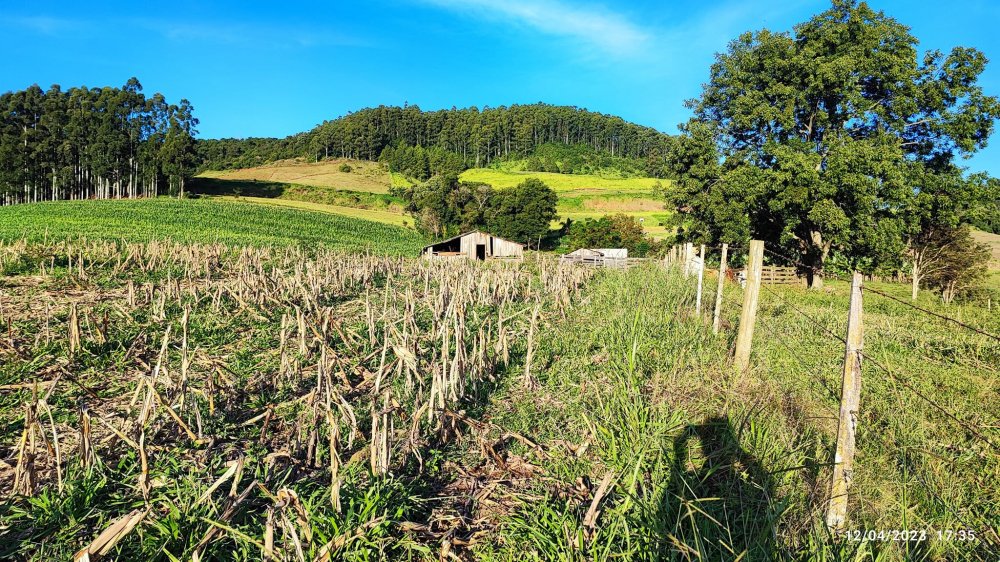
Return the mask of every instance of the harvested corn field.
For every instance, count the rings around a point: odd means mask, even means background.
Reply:
[[[532,441],[519,434],[498,433],[474,416],[491,390],[501,384],[532,384],[531,352],[541,324],[564,313],[591,273],[549,264],[458,264],[289,249],[256,249],[211,245],[17,242],[1,249],[0,268],[11,274],[0,287],[0,314],[6,331],[0,342],[0,413],[6,430],[0,449],[0,487],[18,497],[0,511],[0,558],[68,559],[76,552],[122,559],[327,559],[440,551],[442,541],[460,552],[481,526],[459,513],[463,469],[441,462],[441,450],[470,432],[481,436],[485,465],[517,475],[521,461],[503,452],[506,440]],[[450,485],[456,497],[433,500]]]

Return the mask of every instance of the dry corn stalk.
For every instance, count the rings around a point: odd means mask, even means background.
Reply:
[[[75,553],[73,558],[74,562],[86,562],[95,561],[111,552],[115,545],[135,528],[149,512],[148,508],[144,510],[137,509],[116,520],[106,528],[85,548]]]
[[[81,347],[81,333],[78,312],[76,303],[74,301],[71,305],[68,322],[68,329],[69,351],[71,356],[75,354]]]

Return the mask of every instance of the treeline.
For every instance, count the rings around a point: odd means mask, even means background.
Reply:
[[[230,138],[220,139],[199,139],[196,144],[198,162],[197,171],[237,169],[254,167],[281,160],[306,157],[310,154],[309,143],[309,133],[301,133],[284,138],[255,137],[243,139]]]
[[[314,160],[337,157],[377,161],[387,148],[419,147],[423,150],[454,155],[447,163],[461,169],[486,166],[501,159],[524,158],[533,155],[542,145],[584,146],[596,153],[606,154],[611,158],[661,162],[669,150],[672,137],[654,129],[627,122],[621,118],[567,106],[538,104],[479,109],[475,107],[424,112],[417,106],[382,106],[364,109],[321,124],[309,132],[284,139],[260,139],[204,141],[199,142],[200,169],[224,169],[264,163],[285,158],[304,157]],[[430,175],[439,172],[430,166]]]
[[[548,143],[558,143],[566,145],[585,144],[614,156],[643,159],[655,152],[666,153],[671,137],[652,128],[629,123],[621,118],[566,106],[540,104],[479,109],[475,107],[424,112],[417,106],[368,108],[322,124],[311,132],[310,147],[316,158],[335,156],[371,160],[378,158],[384,148],[402,143],[407,146],[438,147],[461,156],[467,168],[485,166],[497,159],[513,155],[527,156],[533,153],[536,147]]]
[[[178,105],[171,104],[159,93],[146,97],[138,80],[132,77],[122,88],[71,88],[65,91],[55,84],[45,91],[35,85],[24,90],[0,95],[0,204],[66,199],[152,197],[164,191],[183,193],[185,179],[191,176],[197,163],[194,138],[198,121],[188,100],[181,100]]]

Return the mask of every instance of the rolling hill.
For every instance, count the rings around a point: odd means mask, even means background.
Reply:
[[[407,180],[398,174],[390,174],[383,164],[356,160],[337,159],[315,163],[290,160],[258,167],[220,172],[207,171],[192,181],[191,192],[198,194],[264,202],[370,220],[401,226],[412,224],[412,219],[403,212],[404,201],[389,194],[391,186],[407,185]],[[582,220],[617,213],[624,213],[642,219],[644,227],[652,237],[663,238],[669,233],[664,224],[671,213],[665,208],[661,190],[669,187],[669,181],[652,178],[613,178],[596,175],[514,171],[489,168],[473,168],[460,174],[460,181],[486,183],[500,189],[512,187],[529,178],[538,178],[555,190],[559,196],[558,209],[560,219]],[[345,164],[351,168],[350,172],[340,171]]]

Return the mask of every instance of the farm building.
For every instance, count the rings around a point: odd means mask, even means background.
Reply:
[[[626,267],[628,263],[628,250],[623,248],[611,249],[591,249],[581,248],[561,257],[561,261],[581,263],[589,265],[608,267]]]
[[[497,259],[519,259],[523,258],[524,245],[519,243],[503,239],[494,235],[478,231],[472,231],[424,247],[421,254],[427,258],[462,258],[482,260]]]

